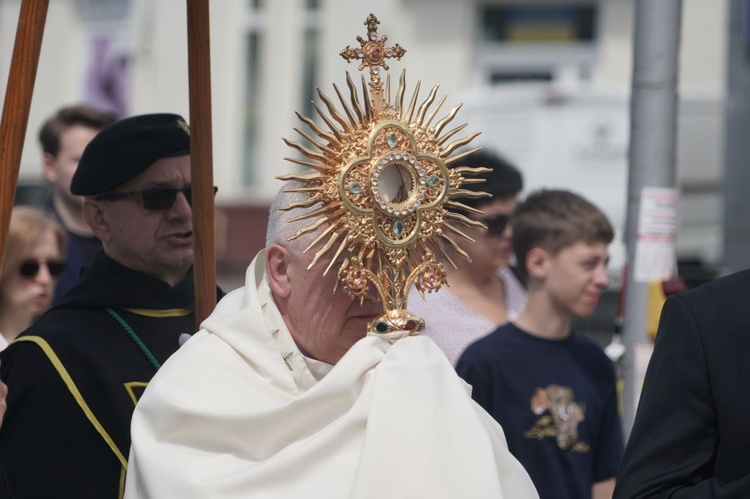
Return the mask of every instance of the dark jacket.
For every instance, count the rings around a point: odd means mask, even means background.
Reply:
[[[194,333],[192,272],[174,288],[163,281],[122,266],[100,253],[94,264],[58,305],[52,308],[2,353],[2,378],[9,387],[8,408],[0,435],[0,459],[15,499],[76,498],[116,499],[121,496],[130,444],[129,426],[135,404],[156,370],[179,347],[181,335]],[[125,321],[123,325],[107,311],[108,306]],[[131,328],[137,339],[127,333]]]
[[[65,268],[55,287],[55,292],[53,300],[53,305],[60,303],[65,295],[78,281],[83,270],[93,264],[96,255],[102,248],[102,242],[95,236],[81,236],[73,233],[64,226],[62,221],[55,209],[51,201],[47,207],[47,211],[54,216],[65,232],[67,241],[67,249],[65,257]]]
[[[649,364],[634,425],[619,472],[614,498],[619,499],[644,498],[691,498],[750,499],[750,370],[750,271],[743,271],[669,298],[663,309],[652,358]]]

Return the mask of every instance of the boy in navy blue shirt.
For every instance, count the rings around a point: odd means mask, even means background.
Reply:
[[[607,247],[613,238],[613,230],[605,215],[588,201],[573,193],[559,190],[542,190],[531,194],[517,208],[513,218],[513,246],[519,269],[528,286],[528,306],[514,323],[505,325],[468,347],[457,364],[457,372],[474,387],[472,395],[503,427],[510,450],[528,471],[542,499],[611,499],[617,470],[623,451],[623,442],[618,412],[614,367],[601,348],[572,329],[573,317],[587,317],[594,311],[601,293],[609,284],[606,269],[609,257]]]

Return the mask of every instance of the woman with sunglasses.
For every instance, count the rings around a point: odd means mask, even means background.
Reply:
[[[516,168],[495,154],[481,151],[467,157],[459,166],[482,167],[491,168],[484,183],[468,184],[464,188],[475,191],[487,192],[493,196],[475,199],[463,198],[458,200],[463,204],[483,212],[482,214],[465,211],[460,212],[469,218],[483,222],[488,228],[471,227],[460,229],[477,242],[461,241],[460,246],[470,255],[471,263],[458,256],[452,258],[458,269],[447,262],[442,262],[447,273],[448,286],[444,286],[438,293],[426,296],[424,302],[414,288],[410,291],[408,310],[426,319],[425,334],[432,338],[455,366],[462,352],[473,342],[491,332],[498,326],[513,320],[522,312],[526,302],[526,291],[509,266],[512,258],[511,233],[509,219],[514,210],[518,195],[522,188],[522,176]]]
[[[66,249],[66,236],[61,226],[50,216],[41,210],[27,206],[17,206],[12,211],[6,243],[3,265],[0,275],[0,350],[27,328],[43,313],[51,306],[56,282],[64,269],[63,257]]]

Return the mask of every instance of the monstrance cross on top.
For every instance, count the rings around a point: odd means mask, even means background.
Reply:
[[[377,27],[380,23],[374,15],[370,14],[365,22],[368,31],[367,40],[357,35],[357,41],[361,44],[361,48],[352,48],[348,45],[340,54],[348,63],[354,60],[363,60],[358,69],[362,71],[365,67],[369,67],[372,73],[378,74],[377,67],[382,67],[386,70],[390,69],[385,59],[390,58],[395,58],[399,61],[406,51],[406,50],[398,44],[392,47],[385,47],[388,36],[379,37],[377,33]]]
[[[477,149],[454,153],[469,143],[478,133],[445,143],[466,125],[444,132],[445,128],[454,118],[461,105],[457,106],[431,127],[445,96],[431,112],[438,88],[437,84],[417,110],[419,82],[409,104],[404,103],[405,69],[401,73],[394,102],[384,93],[380,73],[388,71],[387,58],[402,58],[406,51],[398,45],[386,47],[386,37],[377,35],[378,19],[371,13],[365,23],[368,30],[367,40],[357,37],[362,48],[347,47],[340,53],[346,61],[361,60],[360,72],[369,67],[370,79],[368,90],[365,75],[361,75],[363,95],[361,100],[356,87],[347,71],[347,84],[352,108],[338,88],[334,85],[344,113],[337,110],[332,100],[318,90],[318,95],[327,106],[328,115],[315,104],[315,109],[331,131],[318,126],[312,119],[298,114],[299,119],[309,126],[316,137],[294,128],[314,149],[290,140],[285,142],[308,159],[284,158],[315,171],[282,175],[280,180],[301,182],[302,187],[289,188],[286,192],[306,193],[307,197],[284,206],[280,210],[308,209],[290,221],[309,220],[309,224],[296,232],[290,239],[320,231],[304,252],[317,248],[309,269],[325,255],[332,254],[324,275],[336,265],[337,282],[351,299],[363,301],[374,286],[383,305],[384,314],[368,323],[367,334],[388,336],[389,340],[420,333],[425,321],[407,310],[409,288],[414,285],[421,295],[438,290],[447,281],[445,269],[435,256],[435,251],[453,264],[445,250],[452,250],[470,261],[469,256],[452,237],[458,236],[473,242],[458,226],[485,227],[482,223],[450,209],[476,211],[455,198],[490,196],[485,193],[467,190],[461,186],[483,179],[466,178],[485,173],[490,169],[460,166],[462,160]]]

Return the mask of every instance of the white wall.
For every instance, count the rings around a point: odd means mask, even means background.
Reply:
[[[680,72],[680,89],[689,92],[701,92],[711,95],[724,95],[725,88],[728,12],[728,0],[684,0],[681,39]]]
[[[294,167],[281,159],[293,153],[280,139],[296,138],[292,128],[299,125],[293,112],[300,110],[304,0],[266,0],[266,24],[261,62],[262,128],[259,185],[249,189],[243,186],[244,81],[246,54],[245,12],[247,0],[223,0],[211,2],[213,119],[215,179],[223,199],[245,199],[262,202],[270,198],[280,184],[273,177]],[[366,36],[365,19],[373,11],[382,22],[378,33],[388,35],[390,44],[399,43],[408,50],[403,60],[391,62],[392,86],[396,87],[401,68],[407,68],[408,97],[419,79],[422,83],[420,103],[435,84],[441,83],[437,98],[448,95],[444,110],[450,109],[472,90],[477,2],[448,0],[382,0],[376,3],[362,0],[320,0],[321,34],[319,80],[322,91],[333,96],[332,83],[345,88],[345,70],[359,81],[356,63],[347,64],[338,54],[346,45],[357,46],[356,36]],[[189,115],[187,73],[186,8],[184,0],[131,0],[131,14],[126,23],[132,46],[131,113],[170,111]],[[81,17],[85,0],[53,0],[50,6],[21,169],[22,178],[38,178],[40,169],[36,133],[42,121],[60,106],[80,101],[85,95],[85,72],[88,62],[87,27]],[[726,0],[685,0],[684,7],[680,85],[682,93],[701,93],[710,98],[721,98],[724,89]],[[596,85],[627,91],[630,85],[633,15],[633,0],[601,0],[601,27]],[[0,90],[4,91],[21,0],[0,0]]]
[[[131,20],[135,40],[132,114],[155,112],[175,112],[189,119],[189,99],[186,1],[182,0],[134,0]],[[244,19],[243,1],[225,0],[210,4],[212,118],[213,136],[214,183],[220,187],[220,198],[229,199],[241,189],[242,173],[240,166],[242,159],[242,120],[244,41],[243,33]]]
[[[36,179],[41,178],[41,154],[37,138],[37,134],[42,122],[63,103],[77,102],[83,94],[84,80],[85,56],[81,48],[84,44],[84,34],[81,28],[81,20],[77,13],[75,0],[57,0],[50,2],[29,118],[20,174],[21,178]],[[10,67],[21,4],[21,0],[5,0],[0,3],[0,90],[4,98]]]

